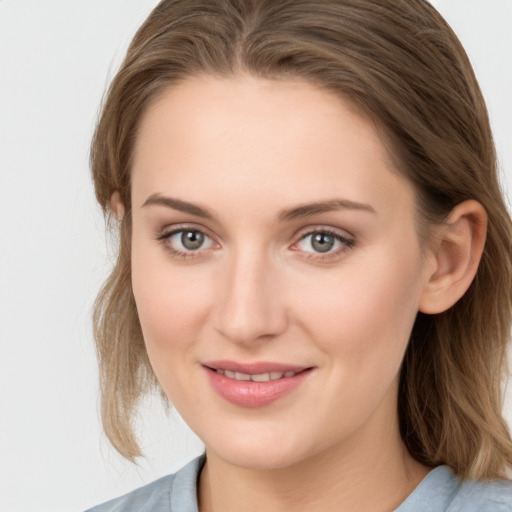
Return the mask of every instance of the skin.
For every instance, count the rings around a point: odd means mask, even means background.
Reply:
[[[199,483],[200,510],[247,511],[258,510],[387,511],[397,507],[429,471],[409,456],[399,436],[396,407],[399,370],[417,312],[423,308],[432,312],[443,310],[465,291],[476,268],[485,235],[485,216],[477,202],[459,210],[423,256],[416,228],[415,194],[411,185],[396,173],[374,126],[338,97],[300,81],[268,81],[243,75],[228,79],[206,76],[193,77],[167,91],[153,102],[142,119],[135,147],[132,174],[132,273],[133,289],[149,357],[160,384],[185,420],[205,443],[208,458]],[[213,390],[206,376],[203,362],[225,359],[243,362],[270,361],[314,368],[298,388],[267,406],[253,409],[230,404]],[[338,209],[285,219],[281,212],[312,202],[340,200],[352,202]],[[209,212],[209,218],[165,204],[146,204],[155,195],[186,201]],[[343,238],[330,250],[319,254],[308,234],[327,231]],[[206,235],[202,246],[192,251],[182,246],[180,229],[197,230]],[[113,209],[123,215],[118,196],[113,198]]]

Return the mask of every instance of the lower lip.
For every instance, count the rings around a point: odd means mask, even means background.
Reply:
[[[229,378],[209,368],[205,368],[212,387],[222,398],[235,405],[247,408],[254,408],[263,407],[272,403],[287,395],[299,386],[307,377],[311,373],[311,369],[305,370],[292,376],[264,382],[244,381]]]

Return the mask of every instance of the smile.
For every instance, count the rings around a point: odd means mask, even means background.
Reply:
[[[279,372],[271,372],[255,374],[251,374],[231,371],[229,370],[218,369],[215,371],[219,374],[224,375],[228,378],[233,379],[240,381],[266,382],[284,378],[288,378],[292,377],[298,373],[293,371]]]
[[[291,394],[310,376],[315,368],[309,367],[302,367],[276,363],[258,363],[244,364],[227,361],[220,361],[203,364],[211,387],[222,399],[234,405],[245,408],[257,408],[269,405]]]

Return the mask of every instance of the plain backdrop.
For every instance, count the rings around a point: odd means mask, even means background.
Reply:
[[[102,93],[119,64],[131,36],[157,1],[151,0],[0,0],[0,512],[78,512],[175,470],[203,450],[200,442],[189,432],[175,412],[168,420],[153,399],[141,412],[139,430],[147,457],[136,467],[120,459],[102,437],[97,410],[97,374],[90,325],[91,306],[99,286],[110,268],[111,260],[103,220],[94,199],[88,168],[88,148]],[[434,2],[462,39],[476,70],[490,110],[506,189],[512,196],[512,0],[438,0]],[[510,404],[505,412],[512,417]]]

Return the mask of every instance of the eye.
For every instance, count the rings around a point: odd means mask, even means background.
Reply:
[[[205,250],[210,249],[216,246],[215,242],[210,237],[200,230],[189,228],[181,228],[159,235],[158,239],[171,254],[181,257],[190,257]]]
[[[183,230],[176,233],[169,237],[169,239],[175,246],[181,245],[184,250],[193,251],[200,249],[205,243],[206,237],[204,234],[196,230]]]
[[[305,234],[295,246],[299,250],[309,253],[316,253],[320,255],[328,255],[337,253],[348,249],[353,246],[354,241],[347,238],[338,233],[325,230],[317,230]]]

